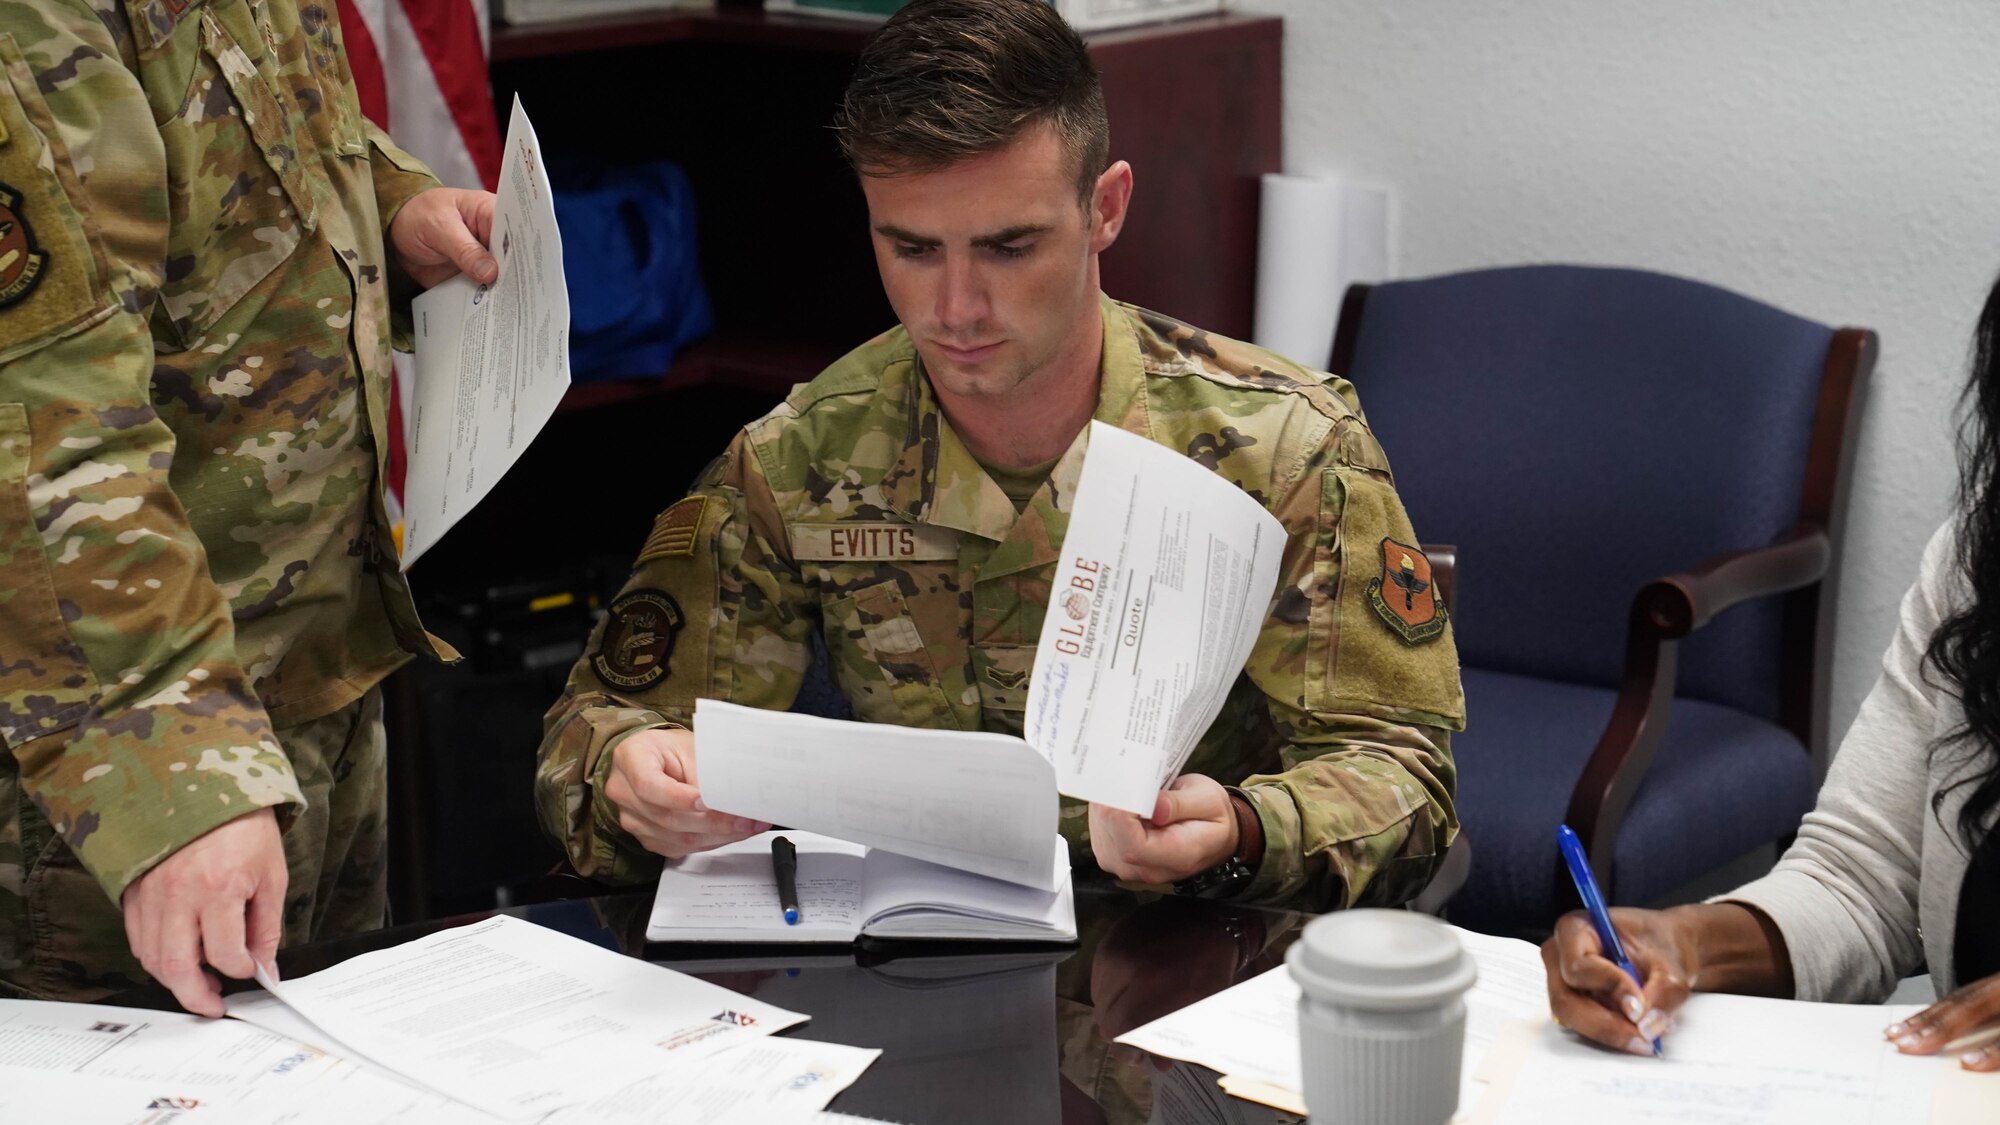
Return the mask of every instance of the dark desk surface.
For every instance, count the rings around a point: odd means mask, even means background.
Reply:
[[[1283,951],[1296,936],[1304,916],[1189,900],[1135,896],[1113,887],[1078,884],[1078,945],[1048,946],[990,943],[881,943],[856,946],[758,946],[648,943],[643,939],[651,889],[507,908],[506,913],[709,980],[812,1017],[790,1035],[884,1049],[882,1056],[830,1109],[914,1125],[1120,1125],[1153,1121],[1184,1125],[1295,1122],[1298,1118],[1221,1094],[1213,1071],[1111,1047],[1110,1038],[1281,963]],[[285,977],[306,975],[358,954],[492,916],[488,913],[410,925],[282,952],[278,964]],[[172,1008],[165,993],[150,989],[113,998],[120,1004]]]

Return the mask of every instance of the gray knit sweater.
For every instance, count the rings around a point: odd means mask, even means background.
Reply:
[[[1883,659],[1883,670],[1836,754],[1814,810],[1805,817],[1795,843],[1770,874],[1721,898],[1755,905],[1772,917],[1788,943],[1798,1000],[1877,1002],[1926,961],[1940,996],[1955,986],[1951,957],[1958,899],[1970,853],[1958,830],[1958,812],[1970,787],[1956,788],[1934,812],[1933,797],[1964,772],[1968,756],[1960,743],[1937,747],[1937,737],[1962,721],[1959,703],[1922,660],[1931,632],[1966,595],[1965,582],[1953,563],[1953,529],[1949,524],[1934,535],[1925,550],[1918,579],[1903,600],[1897,631]]]

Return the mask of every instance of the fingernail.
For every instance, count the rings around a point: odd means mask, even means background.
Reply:
[[[1922,1035],[1912,1033],[1903,1035],[1896,1038],[1895,1042],[1898,1047],[1906,1049],[1914,1047],[1921,1041]]]
[[[268,979],[273,982],[281,982],[281,978],[277,967],[274,961],[266,961],[260,963],[260,967]]]
[[[1885,1038],[1893,1039],[1902,1033],[1905,1029],[1905,1021],[1898,1021],[1886,1027],[1883,1032]]]
[[[692,807],[696,812],[704,812],[709,811],[708,807],[702,799],[698,797],[694,801]]]
[[[1638,1022],[1638,1026],[1643,1036],[1650,1040],[1662,1037],[1670,1028],[1669,1020],[1666,1014],[1658,1010],[1650,1010]]]
[[[1638,1024],[1647,1012],[1642,1000],[1635,995],[1627,994],[1621,997],[1621,1001],[1625,1014],[1633,1023]]]
[[[754,823],[746,818],[737,818],[735,822],[735,827],[738,832],[748,832],[753,829]]]
[[[1980,1048],[1969,1052],[1962,1056],[1961,1061],[1962,1065],[1969,1067],[1976,1066],[1983,1064],[1993,1052],[1993,1048]]]
[[[489,260],[479,264],[476,268],[476,278],[483,282],[491,282],[497,275],[497,266]]]
[[[1645,1057],[1650,1057],[1654,1054],[1652,1044],[1644,1038],[1632,1037],[1625,1045],[1625,1051],[1632,1054]]]

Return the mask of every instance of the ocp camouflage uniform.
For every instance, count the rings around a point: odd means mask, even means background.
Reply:
[[[380,491],[391,326],[384,230],[402,204],[436,180],[361,118],[329,4],[268,0],[0,0],[0,526],[0,893],[0,983],[43,996],[87,999],[138,979],[117,906],[124,889],[154,864],[209,829],[259,807],[277,806],[291,872],[285,931],[290,942],[380,924],[383,907],[380,681],[413,651],[430,653],[387,541]]]
[[[823,638],[838,687],[863,721],[1020,734],[1036,645],[1087,444],[1087,427],[1021,512],[965,448],[941,413],[907,333],[898,328],[852,352],[739,435],[689,496],[665,511],[547,721],[536,790],[542,819],[584,875],[634,881],[657,871],[602,795],[617,740],[644,727],[689,726],[699,696],[782,710],[793,702],[811,658],[810,635]],[[1186,768],[1245,788],[1263,824],[1266,854],[1243,900],[1345,906],[1402,902],[1423,888],[1456,830],[1449,732],[1464,725],[1455,646],[1383,455],[1345,381],[1108,299],[1097,418],[1190,456],[1263,502],[1289,531],[1279,588],[1247,666]],[[1061,828],[1087,857],[1085,806],[1065,799]]]

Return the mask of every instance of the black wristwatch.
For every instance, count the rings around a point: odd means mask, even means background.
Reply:
[[[1195,873],[1175,883],[1175,892],[1180,895],[1215,899],[1232,897],[1244,890],[1254,881],[1256,873],[1251,861],[1260,860],[1263,842],[1261,828],[1254,805],[1241,789],[1227,786],[1233,812],[1238,820],[1239,838],[1237,851],[1210,868]]]

